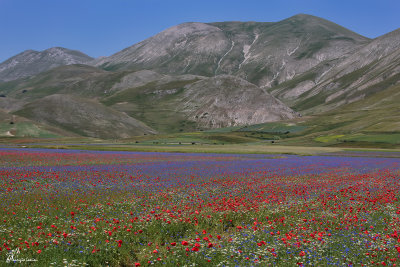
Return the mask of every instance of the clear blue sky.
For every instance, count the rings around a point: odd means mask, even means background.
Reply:
[[[56,46],[79,50],[93,57],[107,56],[153,35],[167,28],[180,23],[192,21],[204,22],[225,21],[278,21],[299,13],[305,13],[325,18],[350,29],[367,37],[373,38],[396,29],[400,27],[400,0],[222,0],[68,0],[0,0],[0,62],[27,49],[42,50]]]

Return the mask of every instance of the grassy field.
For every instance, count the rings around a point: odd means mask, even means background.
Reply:
[[[9,137],[13,136],[20,137],[28,136],[40,138],[55,138],[60,137],[60,136],[54,133],[53,133],[41,128],[33,123],[28,121],[24,122],[20,122],[13,124],[7,123],[9,122],[4,122],[0,123],[0,136],[5,137]]]
[[[224,153],[247,154],[286,154],[309,155],[324,153],[344,151],[342,148],[324,147],[311,147],[291,146],[269,145],[256,144],[252,145],[133,145],[116,144],[110,145],[55,145],[47,144],[35,145],[33,144],[26,147],[39,148],[70,149],[96,150],[105,151],[132,151],[155,152],[171,152],[194,153]]]

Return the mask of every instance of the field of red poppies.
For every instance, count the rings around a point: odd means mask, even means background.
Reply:
[[[297,266],[323,266],[328,265],[343,266],[400,265],[400,158],[360,154],[352,155],[297,156],[291,155],[259,155],[108,152],[0,148],[0,239],[0,265],[13,262],[29,262],[33,266],[145,266],[149,265],[186,266]]]

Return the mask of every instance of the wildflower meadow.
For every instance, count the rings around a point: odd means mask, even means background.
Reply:
[[[396,266],[400,265],[400,158],[392,157],[357,154],[307,156],[275,155],[115,152],[2,148],[0,152],[0,265],[23,263],[32,266],[231,266],[364,266],[381,265]]]

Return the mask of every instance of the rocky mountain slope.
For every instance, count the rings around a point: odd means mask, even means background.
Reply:
[[[354,102],[397,83],[400,79],[399,61],[400,29],[372,40],[363,37],[336,24],[314,16],[301,14],[275,23],[237,22],[203,23],[185,23],[168,29],[150,38],[123,50],[109,57],[93,62],[96,66],[110,70],[125,69],[151,69],[163,73],[181,74],[186,73],[213,76],[224,74],[237,76],[266,89],[283,102],[302,114],[313,114],[334,109],[343,105]]]
[[[1,63],[0,64],[0,81],[9,81],[34,75],[61,65],[80,64],[86,63],[94,59],[78,51],[68,49],[59,47],[55,47],[40,52],[32,50],[27,50]]]
[[[185,75],[165,78],[142,86],[128,88],[106,98],[102,102],[107,105],[137,117],[151,126],[167,132],[169,128],[173,127],[182,131],[226,127],[289,119],[295,118],[299,115],[268,93],[256,86],[240,78],[227,75],[221,75],[210,78],[198,76]]]
[[[388,92],[396,92],[400,79],[400,29],[372,40],[359,35],[336,24],[317,17],[301,14],[278,22],[243,22],[185,23],[170,28],[152,37],[110,56],[93,60],[82,53],[61,48],[52,48],[42,52],[26,51],[0,64],[0,109],[9,116],[17,114],[38,125],[48,125],[60,132],[104,138],[120,138],[136,135],[192,131],[231,126],[246,125],[297,118],[303,114],[325,118],[323,112],[334,115],[339,110],[350,110],[355,107],[359,108],[373,100],[384,102]],[[368,116],[381,116],[384,105],[377,109],[370,109]],[[385,127],[390,128],[391,121]]]
[[[340,60],[323,63],[314,68],[308,72],[276,87],[269,90],[280,99],[304,114],[312,114],[327,110],[331,110],[343,105],[354,102],[376,93],[384,90],[400,82],[400,29],[377,38],[352,53],[348,54]]]
[[[322,62],[339,58],[345,54],[354,51],[370,40],[333,23],[313,16],[301,14],[276,23],[238,22],[206,23],[186,23],[175,26],[139,43],[125,49],[111,56],[92,62],[96,66],[109,70],[126,69],[151,69],[162,73],[179,74],[191,74],[209,76],[224,74],[236,75],[249,81],[261,87],[272,87],[282,82],[290,80],[296,76],[306,72]]]

